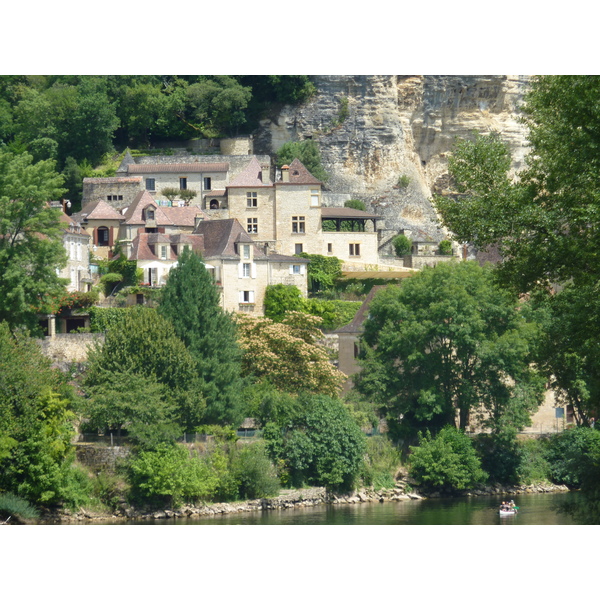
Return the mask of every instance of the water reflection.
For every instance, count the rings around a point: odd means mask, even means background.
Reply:
[[[499,502],[507,497],[494,496],[379,503],[366,503],[351,505],[323,505],[317,507],[222,515],[197,519],[159,520],[151,522],[143,521],[133,524],[193,525],[394,525],[572,525],[577,523],[572,516],[558,509],[568,497],[575,498],[576,494],[572,493],[568,494],[537,494],[518,496],[514,498],[519,510],[518,515],[501,517],[498,513]]]

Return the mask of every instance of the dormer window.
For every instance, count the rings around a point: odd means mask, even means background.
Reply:
[[[153,208],[147,208],[146,211],[146,220],[154,220],[155,218],[155,212]]]
[[[244,259],[249,259],[251,258],[250,253],[250,246],[249,244],[245,244],[243,245],[242,246],[242,255]]]

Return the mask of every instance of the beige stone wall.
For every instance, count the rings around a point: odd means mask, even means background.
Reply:
[[[249,137],[243,137],[239,138],[220,139],[220,150],[222,155],[250,155],[253,151],[252,139]]]
[[[60,271],[60,276],[69,280],[67,287],[68,291],[87,291],[87,286],[80,280],[90,277],[89,268],[90,240],[89,235],[84,235],[73,233],[64,233],[63,242],[67,257],[67,265]]]
[[[276,285],[280,284],[287,285],[294,285],[299,289],[303,297],[307,298],[307,285],[306,264],[302,264],[298,263],[301,268],[301,274],[294,274],[290,268],[294,263],[271,263],[270,270],[270,277],[267,285]]]
[[[441,262],[446,262],[452,260],[459,260],[459,257],[454,255],[450,256],[444,255],[408,255],[404,257],[404,266],[408,268],[418,269],[420,270],[425,266],[432,266],[432,267]]]
[[[203,181],[204,177],[211,177],[211,190],[224,189],[227,182],[227,172],[212,172],[208,171],[204,173],[188,173],[184,172],[178,173],[165,173],[145,174],[143,177],[144,181],[140,189],[145,189],[146,185],[146,179],[155,179],[155,191],[149,190],[149,192],[157,202],[167,201],[166,197],[162,195],[161,191],[165,188],[180,188],[180,178],[184,176],[187,180],[187,189],[195,191],[198,195],[192,199],[191,204],[201,206],[204,191]],[[177,197],[175,201],[180,200]]]
[[[229,216],[238,220],[246,231],[248,224],[248,219],[253,218],[257,218],[258,228],[258,234],[250,233],[251,237],[257,242],[272,242],[276,239],[275,234],[275,195],[273,187],[265,187],[263,188],[229,188],[228,193],[228,198]],[[257,193],[257,204],[256,208],[247,206],[247,193]]]
[[[378,240],[377,233],[373,232],[322,232],[322,249],[316,254],[322,254],[326,256],[336,256],[344,261],[350,261],[355,263],[376,264],[379,262],[378,251]],[[350,255],[350,244],[359,245],[359,255]],[[331,244],[332,251],[329,253],[329,244]]]
[[[82,224],[82,228],[90,237],[90,242],[93,255],[100,258],[105,259],[109,258],[109,253],[118,237],[119,233],[119,222],[115,220],[95,220],[87,224]],[[95,242],[95,231],[101,227],[107,227],[110,234],[108,246],[101,246]]]
[[[323,254],[321,218],[320,206],[311,207],[311,190],[319,186],[304,186],[296,185],[292,186],[280,185],[276,188],[276,220],[275,233],[277,241],[276,247],[278,252],[285,255],[295,255],[297,244],[302,244],[302,251],[313,254]],[[292,228],[293,217],[304,217],[304,233],[293,233]]]

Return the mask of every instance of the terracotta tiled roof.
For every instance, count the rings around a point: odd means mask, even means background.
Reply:
[[[81,229],[81,224],[73,219],[65,213],[61,211],[60,218],[60,222],[66,224],[65,233],[75,233],[83,236],[90,237],[88,233]]]
[[[195,227],[195,219],[199,216],[205,219],[210,218],[203,210],[198,207],[193,206],[187,207],[169,207],[159,206],[156,210],[156,218],[158,226],[169,224],[174,226],[187,227]]]
[[[256,157],[252,157],[247,167],[234,178],[227,187],[260,187],[271,186],[272,184],[271,180],[263,182],[262,174],[263,175],[261,166]]]
[[[128,174],[175,173],[194,173],[227,172],[229,169],[229,163],[225,162],[221,163],[209,163],[194,162],[190,163],[154,164],[128,164]]]
[[[133,201],[124,213],[125,224],[129,225],[138,224],[144,224],[145,222],[142,215],[143,210],[149,206],[154,206],[155,212],[158,207],[151,194],[148,191],[144,190],[138,193]]]
[[[73,215],[73,219],[78,222],[82,222],[84,219],[91,220],[124,220],[124,216],[103,200],[98,200],[100,201],[91,202],[85,205],[81,211]]]
[[[312,175],[301,162],[298,158],[295,158],[289,166],[289,182],[277,181],[277,185],[322,185],[322,182]]]

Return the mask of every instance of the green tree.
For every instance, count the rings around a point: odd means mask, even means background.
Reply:
[[[543,396],[543,380],[530,365],[531,349],[536,327],[526,321],[509,295],[494,285],[491,270],[482,268],[472,262],[440,264],[434,268],[427,268],[397,286],[390,286],[378,293],[371,303],[363,335],[364,349],[361,362],[363,369],[356,379],[357,389],[380,406],[385,414],[393,435],[398,438],[414,435],[415,430],[427,428],[434,433],[449,423],[464,430],[474,416],[497,432],[511,426],[519,429],[529,423],[529,414],[536,409]]]
[[[19,333],[11,333],[6,323],[0,323],[0,438],[0,490],[13,493],[35,504],[50,505],[73,500],[74,480],[71,465],[74,455],[70,441],[74,432],[73,423],[75,416],[71,409],[73,395],[58,371],[51,369],[49,360],[44,357],[36,343],[31,339]]]
[[[267,286],[265,293],[264,306],[264,313],[266,317],[271,319],[276,322],[281,322],[289,311],[302,311],[305,303],[299,288],[293,285],[277,284]]]
[[[88,366],[83,386],[90,399],[84,406],[85,414],[91,418],[94,425],[104,428],[133,428],[139,439],[147,442],[165,435],[172,438],[180,433],[181,429],[191,431],[202,422],[205,404],[197,374],[195,361],[184,344],[177,336],[172,324],[153,309],[140,306],[125,310],[118,325],[107,330],[104,343],[92,349],[88,356]]]
[[[11,327],[26,326],[33,330],[37,327],[37,313],[42,311],[47,300],[65,290],[62,282],[55,271],[66,263],[66,256],[62,243],[62,229],[59,210],[48,208],[49,201],[59,198],[62,193],[62,177],[55,172],[53,161],[43,161],[34,164],[31,155],[25,153],[18,155],[0,149],[0,321],[6,321]]]
[[[319,180],[324,183],[328,182],[329,176],[322,165],[320,151],[318,145],[312,140],[305,140],[298,142],[287,142],[281,146],[277,153],[276,162],[277,166],[280,167],[286,164],[288,165],[297,157],[310,173]]]
[[[446,426],[433,438],[428,430],[425,434],[419,433],[419,445],[411,448],[409,473],[418,483],[427,489],[442,489],[450,491],[468,489],[486,480],[486,473],[482,470],[480,460],[469,438],[464,432],[456,430],[453,426]]]
[[[244,350],[243,365],[243,372],[245,376],[268,382],[281,391],[296,394],[303,391],[338,396],[344,375],[330,363],[327,351],[316,343],[323,335],[316,325],[322,321],[318,318],[302,313],[290,312],[280,324],[265,317],[252,317],[244,314],[238,317],[240,344]]]
[[[237,426],[244,418],[244,408],[241,403],[241,390],[243,383],[241,377],[242,352],[238,343],[236,325],[232,316],[221,309],[219,292],[201,258],[187,249],[180,256],[177,266],[172,269],[163,291],[159,312],[172,322],[175,331],[195,360],[203,396],[206,400],[205,423]]]
[[[283,432],[280,425],[273,423],[263,430],[269,452],[274,460],[283,462],[293,484],[299,486],[304,484],[319,485],[335,490],[347,490],[351,489],[361,468],[365,449],[365,436],[340,400],[323,395],[303,395],[298,399],[302,408],[301,413],[286,423]]]

